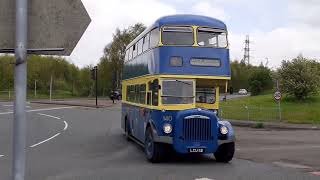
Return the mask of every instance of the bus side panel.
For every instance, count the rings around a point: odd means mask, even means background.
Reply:
[[[155,48],[150,50],[149,50],[131,60],[127,62],[125,62],[123,72],[123,79],[128,79],[140,76],[151,74],[158,74],[159,72],[159,48]]]
[[[144,142],[145,136],[145,127],[147,122],[148,111],[147,111],[143,110],[146,109],[141,107],[123,103],[122,106],[122,124],[121,122],[122,129],[125,129],[125,118],[127,115],[127,120],[130,125],[128,126],[131,128],[132,136],[139,140],[139,141]],[[145,114],[144,111],[146,112]]]

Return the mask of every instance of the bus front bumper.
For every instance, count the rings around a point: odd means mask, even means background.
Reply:
[[[181,143],[175,144],[175,146],[174,148],[177,152],[182,153],[190,153],[190,149],[194,149],[195,150],[199,149],[203,149],[205,150],[201,153],[213,153],[215,152],[217,148],[216,143],[210,142],[194,143],[190,142],[188,143]],[[155,142],[169,144],[174,145],[174,142],[173,137],[167,136],[155,136],[154,138]],[[223,144],[234,142],[235,142],[235,137],[233,134],[231,137],[230,135],[227,139],[223,140],[218,140],[217,145],[219,146]]]

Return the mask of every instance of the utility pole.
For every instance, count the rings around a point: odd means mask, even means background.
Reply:
[[[16,0],[15,6],[16,8],[15,12],[16,12],[15,52],[16,61],[15,64],[15,74],[14,83],[15,95],[13,133],[13,152],[12,175],[12,180],[25,180],[26,149],[26,136],[27,132],[26,109],[25,110],[26,102],[27,76],[27,51],[28,43],[27,45],[28,33],[28,0]]]
[[[246,37],[245,44],[244,53],[243,62],[248,64],[249,66],[250,62],[250,39],[248,34]]]
[[[50,101],[52,101],[52,91],[53,77],[51,73],[50,89]]]

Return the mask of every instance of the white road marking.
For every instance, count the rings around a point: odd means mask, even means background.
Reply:
[[[309,172],[312,174],[318,176],[320,176],[320,171],[316,172]]]
[[[62,133],[58,133],[53,136],[47,139],[35,144],[30,146],[30,148],[33,148],[44,143],[49,141],[60,135]]]
[[[13,107],[15,105],[2,105],[5,107]]]
[[[40,113],[37,114],[43,116],[44,116],[56,119],[60,120],[61,118],[54,116],[46,114]]]
[[[65,126],[63,130],[64,131],[66,131],[68,127],[68,123],[65,121],[64,120]]]
[[[273,162],[273,164],[284,167],[286,167],[298,169],[312,169],[312,167],[304,165],[290,163],[278,161],[277,162]]]
[[[56,134],[51,137],[44,140],[38,143],[34,144],[28,147],[32,148],[36,147],[53,139],[60,135],[63,132],[60,132]],[[48,117],[60,120],[62,119],[59,117],[54,116],[42,113],[36,113],[39,115]],[[72,107],[59,107],[61,108],[57,108],[41,109],[41,111],[51,110],[62,109],[74,108]],[[63,131],[66,131],[68,127],[68,123],[65,121],[63,121],[65,126],[64,127]],[[38,110],[30,110],[26,112],[31,112],[40,111],[40,109],[36,109]],[[0,159],[2,157],[4,157],[4,155],[0,155]],[[3,114],[2,112],[0,115]]]
[[[215,179],[205,178],[197,178],[194,180],[213,180]]]
[[[47,139],[35,144],[30,146],[30,148],[34,148],[35,147],[51,140],[60,135],[62,132],[60,132],[51,137]],[[42,113],[36,113],[39,115],[48,117],[60,120],[62,119],[59,117],[54,116]],[[63,121],[65,126],[64,127],[63,131],[66,131],[68,127],[68,123],[65,121]]]
[[[38,109],[28,110],[25,112],[33,112],[46,111],[55,110],[66,109],[70,109],[75,108],[73,106],[69,107],[70,106],[66,107],[62,107],[52,108]],[[10,112],[6,112],[0,113],[0,115],[14,114],[13,113],[11,110]]]

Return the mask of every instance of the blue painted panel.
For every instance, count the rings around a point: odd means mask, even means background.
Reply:
[[[190,47],[175,47],[165,46],[160,48],[160,70],[159,74],[174,74],[197,75],[223,76],[230,77],[231,75],[230,66],[229,53],[229,49],[200,48]],[[214,67],[194,66],[190,64],[190,60],[193,58],[220,59],[221,63],[221,67]],[[179,56],[183,58],[183,67],[172,67],[170,64],[170,56]]]

